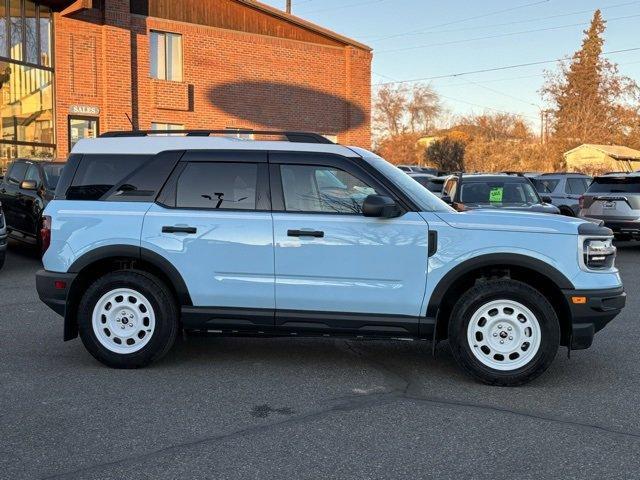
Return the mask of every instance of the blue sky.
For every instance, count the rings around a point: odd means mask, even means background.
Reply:
[[[597,7],[602,9],[607,25],[605,51],[640,48],[640,1],[618,0],[455,0],[445,1],[423,0],[293,0],[293,13],[374,47],[373,83],[438,76],[531,62],[550,60],[572,54],[580,45],[582,34]],[[491,108],[522,114],[534,126],[538,125],[539,106],[543,104],[538,92],[543,82],[542,71],[556,67],[551,63],[462,76],[429,80],[453,114],[483,113]],[[640,82],[640,50],[609,55],[609,59],[619,64],[621,72]],[[262,0],[273,6],[284,8],[285,0]]]

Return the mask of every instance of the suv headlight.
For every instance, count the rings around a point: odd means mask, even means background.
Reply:
[[[608,270],[613,269],[617,250],[613,243],[613,238],[609,237],[599,238],[590,238],[580,237],[580,246],[581,250],[580,263],[583,270],[596,271]]]

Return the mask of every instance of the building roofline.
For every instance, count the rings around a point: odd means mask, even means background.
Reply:
[[[371,52],[373,49],[367,45],[323,27],[299,17],[285,12],[269,5],[263,3],[256,0],[231,0],[251,8],[258,10],[296,25],[332,39],[349,46],[352,46],[367,51]]]
[[[570,154],[579,149],[584,148],[591,148],[595,150],[599,151],[611,157],[616,160],[632,160],[636,161],[640,160],[640,151],[625,146],[617,145],[588,144],[587,144],[586,143],[578,146],[564,153],[563,158]],[[635,152],[639,152],[633,156],[621,155],[616,153],[609,150],[607,147],[620,148],[625,148],[629,150]]]

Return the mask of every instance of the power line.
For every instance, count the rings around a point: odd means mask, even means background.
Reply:
[[[576,11],[536,18],[500,23],[483,25],[472,27],[467,27],[452,29],[431,31],[427,29],[427,30],[414,31],[399,33],[385,37],[372,38],[370,41],[375,42],[384,41],[388,39],[416,35],[453,33],[462,31],[477,30],[527,23],[534,23],[540,21],[570,16],[587,13],[592,13],[594,9],[584,10]],[[607,7],[603,7],[603,10],[609,10],[626,6],[639,4],[640,1],[633,1],[612,5]]]
[[[472,106],[501,113],[513,115],[513,112],[508,111],[471,102],[457,98],[441,94],[439,91],[437,96],[447,99]],[[517,115],[521,117],[526,118],[532,119],[537,121],[539,118],[519,113]],[[376,75],[393,80],[393,78],[376,72],[371,72]],[[395,81],[394,84],[399,82]]]
[[[415,30],[401,33],[378,38],[377,41],[403,36],[408,34],[421,33],[422,31],[451,25],[468,21],[495,15],[512,11],[549,2],[551,0],[542,0],[534,2],[521,5],[474,16],[447,22],[422,29]]]
[[[400,80],[376,84],[373,86],[382,86],[394,84],[399,84],[410,83],[447,78],[451,78],[480,73],[505,70],[530,66],[541,65],[571,60],[568,58],[558,58],[558,59],[538,61],[501,66],[475,70],[456,73],[410,79]],[[631,48],[603,52],[603,55],[608,55],[640,50],[640,46]]]
[[[568,24],[550,27],[513,32],[504,33],[486,36],[436,43],[393,49],[376,51],[377,54],[398,52],[414,50],[431,47],[457,44],[471,42],[488,39],[493,39],[517,35],[549,31],[572,27],[590,25],[589,21],[580,23]],[[640,17],[640,13],[633,15],[622,16],[609,19],[607,22]]]

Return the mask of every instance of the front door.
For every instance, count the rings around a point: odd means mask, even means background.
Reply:
[[[194,151],[185,155],[168,181],[160,197],[159,203],[152,206],[145,216],[141,246],[164,257],[179,271],[188,289],[194,307],[211,309],[211,318],[223,319],[230,318],[230,322],[218,322],[219,327],[242,327],[243,322],[273,327],[273,313],[275,305],[274,286],[273,230],[268,191],[267,153],[209,152]]]
[[[276,287],[276,325],[281,329],[321,331],[325,330],[403,335],[417,332],[419,314],[426,284],[428,252],[428,225],[418,213],[406,211],[399,217],[390,219],[368,218],[361,214],[363,200],[370,194],[391,195],[388,190],[363,168],[342,157],[317,154],[282,153],[270,155],[273,204]]]

